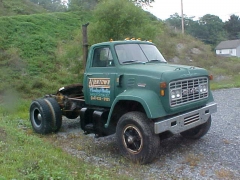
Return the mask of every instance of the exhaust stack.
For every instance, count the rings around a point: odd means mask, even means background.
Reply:
[[[87,31],[87,27],[89,24],[90,23],[85,23],[87,24],[82,25],[82,33],[83,39],[82,37],[83,45],[83,68],[85,69],[86,64],[87,60],[88,52],[88,42]]]

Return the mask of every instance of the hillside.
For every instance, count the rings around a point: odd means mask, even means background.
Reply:
[[[85,16],[77,13],[51,13],[47,14],[26,15],[5,17],[0,17],[0,83],[0,93],[8,89],[14,89],[23,94],[28,94],[28,96],[32,94],[43,95],[42,88],[49,91],[54,90],[61,84],[68,84],[73,82],[75,78],[74,74],[79,74],[80,65],[79,60],[79,56],[81,41],[77,38],[80,38],[81,26],[85,21]]]
[[[24,15],[33,14],[42,13],[46,12],[46,10],[35,4],[31,2],[28,1],[30,0],[1,0],[0,3],[0,16],[9,16],[20,15]]]

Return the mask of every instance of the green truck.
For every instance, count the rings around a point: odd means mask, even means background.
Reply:
[[[168,64],[157,48],[152,42],[137,40],[112,41],[100,43],[92,45],[87,53],[87,41],[85,38],[84,47],[84,57],[87,57],[84,75],[83,84],[74,84],[60,88],[55,94],[49,94],[44,97],[32,101],[30,108],[30,119],[33,129],[36,133],[45,134],[59,131],[62,124],[62,116],[72,119],[80,117],[80,125],[85,134],[94,133],[96,138],[115,134],[118,147],[121,154],[132,161],[137,163],[144,164],[152,162],[159,150],[160,143],[160,139],[166,138],[179,133],[185,138],[198,139],[205,135],[208,131],[211,125],[211,114],[217,111],[217,105],[214,101],[212,94],[210,90],[209,82],[212,78],[205,69],[189,66]]]

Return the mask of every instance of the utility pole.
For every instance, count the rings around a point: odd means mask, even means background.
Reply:
[[[183,0],[181,0],[181,10],[182,24],[182,34],[184,34],[184,23],[183,10]]]

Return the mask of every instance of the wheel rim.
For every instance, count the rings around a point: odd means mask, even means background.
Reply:
[[[126,126],[123,131],[123,139],[125,148],[131,153],[135,154],[139,153],[142,149],[143,145],[143,140],[142,135],[139,130],[139,129],[134,126]]]
[[[32,121],[35,127],[40,127],[42,123],[42,116],[40,112],[36,107],[33,111],[32,118],[33,121]]]

